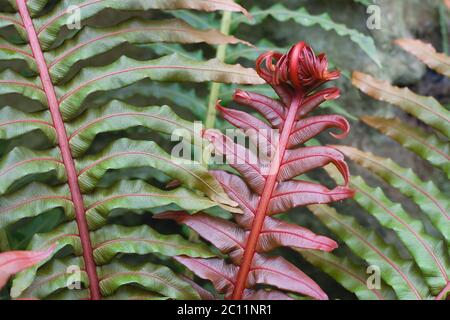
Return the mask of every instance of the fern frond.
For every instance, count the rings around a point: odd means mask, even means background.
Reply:
[[[19,95],[27,98],[30,100],[34,100],[38,103],[42,105],[42,111],[47,105],[47,101],[45,93],[43,87],[38,79],[29,79],[22,76],[10,70],[6,70],[0,73],[0,95]]]
[[[344,146],[338,146],[336,147],[348,157],[367,169],[371,171],[389,184],[396,188],[402,193],[413,200],[422,210],[428,216],[435,227],[442,232],[448,243],[450,239],[450,224],[449,220],[450,204],[447,197],[440,191],[432,181],[425,182],[418,177],[412,170],[403,168],[390,159],[378,157],[370,153],[363,152],[355,148]]]
[[[0,110],[0,118],[2,121],[0,124],[0,140],[7,141],[31,133],[38,131],[44,134],[48,141],[53,146],[55,146],[57,142],[57,137],[56,132],[51,122],[51,117],[49,112],[47,111],[31,113],[25,113],[10,107],[5,107]]]
[[[435,98],[417,95],[407,88],[401,88],[390,85],[388,82],[376,79],[369,75],[358,72],[354,72],[352,81],[354,85],[365,93],[376,99],[394,104],[406,112],[421,120],[432,127],[439,131],[447,137],[450,138],[450,112],[445,109]]]
[[[76,8],[80,8],[79,15],[81,25],[86,20],[102,11],[106,9],[111,9],[125,11],[143,11],[153,9],[168,10],[189,9],[207,11],[225,10],[246,13],[246,10],[231,0],[227,0],[218,2],[211,2],[206,0],[192,1],[185,1],[173,0],[163,1],[159,0],[145,1],[125,1],[109,0],[98,2],[91,2],[83,0],[65,0],[57,4],[50,13],[44,16],[37,17],[33,19],[42,48],[45,52],[54,44],[61,29],[66,26],[68,17]],[[48,1],[37,0],[33,1],[29,1],[27,5],[32,16],[40,12]]]
[[[113,49],[123,43],[138,44],[163,43],[167,42],[172,43],[199,43],[218,44],[229,43],[234,44],[242,41],[231,36],[227,36],[213,29],[205,31],[195,29],[182,20],[170,19],[172,20],[152,21],[133,21],[122,24],[113,28],[102,28],[102,29],[86,27],[74,38],[46,54],[46,59],[51,62],[48,66],[53,80],[57,83],[64,78],[74,65],[74,64],[101,54]]]
[[[96,136],[100,134],[123,131],[138,126],[147,128],[153,131],[169,135],[174,133],[190,142],[194,143],[197,137],[197,143],[200,136],[199,128],[195,128],[193,123],[182,119],[167,106],[139,107],[133,106],[116,100],[104,106],[83,114],[67,126],[69,135],[69,141],[73,156],[78,158],[84,155],[92,145]]]
[[[396,119],[389,119],[378,117],[365,116],[360,119],[368,125],[377,129],[401,144],[404,147],[412,151],[435,166],[442,169],[446,173],[448,178],[450,178],[450,145],[442,140],[434,134],[424,132],[422,129],[408,125]]]
[[[75,219],[75,211],[73,203],[70,196],[70,192],[68,186],[66,185],[51,187],[38,183],[34,182],[11,194],[8,194],[1,197],[2,206],[0,212],[2,213],[0,216],[0,228],[4,228],[24,218],[37,216],[52,209],[58,208],[62,208],[66,217],[69,219]]]
[[[283,22],[292,19],[296,22],[304,26],[309,27],[314,25],[318,25],[326,31],[334,30],[339,36],[347,36],[363,50],[377,65],[381,67],[381,63],[378,54],[374,41],[371,37],[363,34],[356,30],[348,28],[346,25],[334,22],[327,13],[316,15],[310,14],[305,8],[301,7],[296,10],[291,10],[285,7],[281,4],[276,4],[266,9],[260,9],[258,6],[253,8],[249,11],[254,20],[247,20],[237,16],[233,22],[234,27],[236,27],[242,23],[254,25],[260,24],[265,19],[270,16],[279,21]]]
[[[449,260],[448,251],[441,238],[429,235],[426,231],[424,225],[420,220],[413,218],[404,210],[400,204],[392,202],[384,193],[380,187],[374,188],[367,185],[365,181],[360,177],[351,177],[350,184],[356,191],[355,198],[356,202],[379,221],[386,228],[394,230],[410,253],[423,273],[428,286],[434,295],[437,295],[449,282],[448,272],[449,268]],[[339,181],[339,173],[335,171],[332,167],[326,167],[329,174]]]
[[[401,258],[396,249],[385,243],[375,232],[367,230],[358,224],[353,217],[340,214],[334,209],[326,205],[314,205],[308,207],[314,214],[323,223],[342,239],[356,254],[364,259],[370,264],[379,268],[381,278],[392,287],[399,299],[420,300],[430,298],[430,292],[423,279],[420,272],[413,261]]]
[[[386,197],[380,188],[370,188],[359,176],[351,179],[350,185],[356,190],[355,200],[380,222],[385,227],[394,230],[405,245],[421,270],[432,293],[436,295],[446,286],[449,281],[449,274],[450,266],[446,246],[442,240],[428,235],[425,230],[423,225],[418,219],[413,219],[404,211],[400,205],[395,204]]]
[[[61,221],[56,228],[34,235],[28,247],[35,251],[56,247],[47,259],[17,274],[12,283],[11,296],[15,298],[84,298],[97,299],[108,296],[113,299],[127,294],[156,298],[200,299],[199,290],[180,274],[171,270],[161,262],[133,265],[119,258],[125,255],[171,257],[178,255],[206,258],[215,257],[206,245],[192,243],[178,235],[161,234],[149,227],[142,225],[126,227],[112,223],[131,213],[139,215],[170,210],[184,210],[192,213],[218,207],[241,212],[201,162],[173,157],[164,150],[175,130],[193,149],[202,143],[200,129],[180,117],[167,106],[139,107],[114,98],[133,84],[152,81],[201,83],[213,81],[240,84],[263,83],[255,71],[237,65],[219,64],[216,60],[202,61],[203,55],[196,52],[191,54],[179,45],[199,43],[214,45],[227,43],[234,44],[242,41],[214,30],[200,30],[179,19],[144,21],[135,18],[113,27],[91,27],[89,19],[101,14],[104,9],[140,12],[147,10],[199,10],[208,11],[225,10],[246,13],[245,9],[230,0],[215,2],[201,0],[189,1],[60,1],[51,5],[47,0],[9,1],[18,12],[1,14],[0,30],[6,28],[11,35],[0,41],[0,59],[7,61],[21,61],[27,70],[19,74],[7,67],[0,71],[0,90],[1,102],[0,139],[6,146],[1,148],[0,169],[2,181],[0,188],[0,232],[5,232],[15,224],[41,217],[51,212],[61,212]],[[137,60],[122,56],[103,59],[104,54],[113,52],[123,43],[151,50],[150,58]],[[157,101],[167,97],[178,102],[186,96],[196,97],[189,91],[177,97],[180,86],[151,83],[144,94],[152,95],[152,88],[163,87],[166,91],[153,94]],[[81,30],[64,33],[74,5],[80,10]],[[68,267],[78,268],[81,277],[78,281],[79,290],[68,290],[69,275],[65,274]],[[38,132],[46,141],[38,147],[25,143],[24,139]],[[187,100],[179,103],[187,109],[196,108]],[[178,186],[166,186],[170,179],[177,179]],[[151,136],[135,134],[143,130],[153,132]],[[10,96],[18,98],[12,106]]]
[[[184,281],[168,268],[164,266],[147,263],[140,265],[131,266],[120,262],[116,262],[100,268],[100,289],[103,296],[111,296],[121,287],[132,284],[137,284],[151,292],[157,293],[165,297],[182,300],[198,300],[200,297],[190,284]]]
[[[200,257],[207,258],[215,256],[205,244],[199,243],[193,243],[185,239],[178,235],[165,235],[161,234],[147,226],[132,227],[128,227],[117,225],[109,225],[93,233],[94,259],[98,265],[103,265],[109,263],[118,253],[133,253],[142,255],[152,253],[158,253],[162,255],[168,256],[185,255],[193,257]]]
[[[2,181],[0,188],[0,195],[3,195],[8,192],[13,191],[9,189],[17,189],[21,187],[38,175],[44,175],[47,173],[52,173],[56,183],[65,183],[67,180],[65,173],[65,168],[59,153],[55,149],[43,152],[33,151],[19,146],[11,151],[8,155],[4,157],[0,163],[0,166],[3,168],[0,174]]]
[[[445,54],[441,53],[437,53],[433,46],[430,45],[419,40],[411,39],[399,39],[394,42],[398,45],[415,56],[422,61],[429,67],[434,70],[450,78],[450,57]]]
[[[203,259],[181,256],[176,259],[201,278],[210,280],[218,292],[232,299],[256,299],[260,296],[256,285],[265,284],[278,289],[270,293],[279,297],[279,290],[297,293],[317,299],[327,299],[326,295],[315,282],[289,262],[280,257],[269,257],[265,253],[281,246],[328,251],[337,247],[333,240],[313,234],[310,230],[270,217],[296,207],[316,203],[327,203],[352,197],[352,191],[345,185],[329,189],[321,185],[293,178],[332,162],[343,175],[344,180],[348,180],[348,168],[340,152],[328,147],[297,147],[328,128],[342,129],[343,134],[334,136],[343,137],[348,133],[349,125],[345,119],[335,115],[306,118],[307,114],[326,100],[336,99],[339,95],[336,88],[316,90],[320,85],[339,76],[338,72],[328,71],[326,56],[315,56],[310,47],[301,41],[286,54],[267,52],[257,59],[257,70],[260,76],[271,85],[281,100],[276,100],[260,94],[236,89],[233,100],[241,105],[252,109],[261,115],[261,120],[243,111],[217,106],[224,119],[245,133],[253,144],[265,151],[257,155],[253,151],[212,129],[207,130],[202,134],[213,144],[216,155],[225,157],[226,161],[238,174],[233,174],[221,170],[213,171],[213,174],[231,198],[238,203],[243,212],[234,215],[235,223],[201,213],[192,215],[181,212],[167,212],[156,217],[163,219],[171,219],[187,225],[229,257],[232,264],[220,258]],[[271,135],[276,128],[281,130],[280,135]],[[265,144],[257,143],[260,138]]]
[[[70,293],[70,299],[89,299],[89,293],[87,289],[83,289],[83,287],[88,287],[89,283],[88,276],[84,268],[82,258],[80,257],[65,257],[67,258],[55,259],[38,270],[34,283],[27,288],[21,295],[24,299],[42,299],[49,298],[62,299],[62,297],[56,297],[57,294],[63,292]],[[71,266],[72,270],[79,272],[75,278],[67,266]],[[69,285],[75,285],[73,290],[64,290]],[[75,289],[79,285],[81,289]],[[66,295],[64,298],[69,299]]]
[[[107,217],[114,210],[125,209],[129,211],[144,212],[142,211],[157,208],[166,207],[173,204],[190,212],[196,212],[210,208],[219,204],[197,193],[182,187],[177,188],[169,191],[159,189],[141,181],[135,182],[122,181],[107,189],[101,189],[92,194],[85,197],[87,206],[86,215],[88,225],[93,229],[96,229],[107,222]]]
[[[239,66],[224,65],[215,60],[204,62],[195,61],[174,53],[173,55],[164,57],[151,61],[138,61],[125,57],[105,67],[91,68],[84,69],[77,77],[68,84],[57,88],[59,92],[59,102],[62,116],[64,120],[72,120],[77,114],[84,101],[90,94],[101,91],[106,91],[121,88],[147,78],[156,81],[199,82],[211,81],[235,83],[263,83],[253,70],[243,68]]]
[[[5,61],[10,61],[19,60],[24,61],[30,70],[35,76],[38,72],[37,65],[30,50],[28,46],[24,45],[16,45],[8,42],[0,38],[0,60]]]
[[[360,300],[391,300],[396,298],[395,294],[391,288],[385,284],[382,284],[381,288],[377,288],[369,289],[368,280],[367,267],[362,267],[353,263],[350,259],[339,257],[332,253],[324,252],[319,252],[311,250],[297,250],[308,262],[321,269],[332,277],[348,290],[354,293]]]
[[[138,98],[144,98],[146,101],[153,98],[159,100],[165,100],[175,109],[194,115],[194,118],[200,120],[205,120],[207,107],[205,98],[199,95],[194,89],[184,87],[177,83],[153,82],[150,80],[144,80],[133,85],[103,94],[92,101],[93,105],[100,107],[110,104],[115,100],[123,102]]]
[[[371,172],[412,200],[430,220],[436,230],[428,231],[422,218],[418,220],[405,211],[401,204],[394,202],[388,198],[380,187],[372,188],[360,177],[350,177],[349,185],[356,190],[355,200],[367,213],[378,221],[384,231],[392,231],[397,235],[396,242],[408,251],[412,259],[402,259],[396,252],[396,245],[384,243],[379,236],[368,232],[351,217],[338,214],[334,209],[324,206],[311,208],[326,225],[342,238],[347,245],[358,255],[371,264],[382,265],[369,251],[373,251],[395,269],[403,274],[394,278],[386,277],[386,265],[381,270],[381,276],[395,291],[399,299],[410,298],[433,298],[440,300],[448,294],[450,284],[448,271],[450,267],[448,246],[450,230],[448,214],[450,207],[447,197],[440,191],[433,181],[424,181],[410,169],[401,166],[390,159],[381,157],[348,146],[334,146],[355,162]],[[449,112],[434,97],[424,97],[416,94],[405,88],[394,87],[387,82],[375,79],[369,75],[354,71],[352,84],[373,98],[391,103],[437,130],[448,138]],[[439,134],[428,133],[424,130],[402,122],[396,118],[390,119],[364,115],[361,120],[370,126],[379,130],[443,171],[448,175],[449,147],[447,141],[442,139]],[[430,46],[419,41],[402,39],[397,41],[398,44],[418,57],[433,69],[445,73],[446,56],[439,54]],[[341,181],[340,174],[328,166],[327,171],[337,182]],[[403,278],[403,284],[393,283]],[[332,218],[333,222],[325,217]]]

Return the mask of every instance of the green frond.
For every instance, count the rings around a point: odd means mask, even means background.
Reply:
[[[133,284],[138,285],[148,290],[173,299],[186,300],[198,300],[200,297],[197,292],[193,289],[191,285],[184,281],[168,268],[164,266],[160,266],[149,263],[141,265],[131,266],[118,262],[114,262],[106,266],[100,267],[100,288],[103,295],[107,297],[112,295],[122,286]]]
[[[174,135],[194,150],[202,146],[201,126],[183,119],[186,113],[201,120],[206,110],[205,100],[196,90],[212,81],[228,83],[250,84],[263,82],[254,70],[237,65],[219,63],[215,60],[204,61],[204,51],[186,46],[200,43],[206,46],[246,43],[213,28],[197,28],[192,21],[199,12],[229,11],[247,14],[246,10],[231,0],[217,2],[184,0],[120,1],[109,0],[94,2],[63,0],[55,3],[45,0],[28,0],[26,6],[39,42],[27,43],[33,36],[29,24],[25,29],[21,13],[0,13],[0,29],[8,31],[0,41],[0,59],[3,63],[0,72],[0,139],[2,146],[0,160],[0,235],[6,240],[10,231],[23,224],[32,224],[53,212],[58,213],[60,222],[54,222],[48,229],[30,228],[38,234],[28,236],[22,246],[35,251],[57,244],[50,258],[16,275],[12,282],[11,296],[15,298],[58,299],[87,299],[93,296],[92,266],[96,267],[101,293],[106,298],[199,299],[198,292],[184,279],[181,270],[172,271],[164,264],[177,255],[206,258],[215,256],[207,244],[191,242],[178,234],[162,234],[142,222],[153,214],[170,209],[193,213],[210,209],[237,211],[235,202],[231,200],[201,162],[173,157],[164,150],[179,141],[172,141]],[[111,27],[92,26],[88,20],[102,15],[106,9],[118,12],[143,12],[155,9],[176,17],[168,20],[141,20],[134,17]],[[71,275],[66,272],[72,267],[80,271],[80,290],[70,290]],[[134,60],[119,49],[127,44],[146,54]],[[80,30],[72,31],[67,24],[72,14],[80,14]],[[139,265],[125,263],[121,257],[139,255],[146,263]],[[139,94],[149,103],[144,106],[130,102]],[[24,12],[23,2],[9,1],[15,10]],[[93,261],[89,262],[90,254],[82,251],[93,246]],[[26,142],[38,136],[42,141],[39,145]],[[18,63],[26,69],[18,73],[14,63]],[[114,51],[120,52],[120,56],[107,57]],[[111,224],[112,219],[128,225]],[[172,103],[175,111],[164,103]],[[9,247],[2,243],[1,249]]]
[[[199,132],[200,128],[193,123],[182,119],[167,106],[137,107],[116,100],[100,108],[93,109],[84,113],[74,121],[68,124],[67,129],[69,136],[69,141],[73,156],[77,158],[81,157],[89,148],[97,136],[104,133],[120,131],[139,126],[144,127],[156,132],[164,133],[169,137],[173,135],[182,138],[184,142],[193,143],[200,143],[202,139]]]
[[[51,117],[48,111],[44,111],[35,113],[25,113],[13,108],[6,106],[0,110],[0,119],[2,119],[0,123],[0,140],[10,140],[38,130],[44,134],[53,147],[57,142],[56,132],[51,122]]]
[[[124,87],[144,79],[149,79],[157,81],[200,82],[210,81],[232,83],[260,84],[264,82],[256,73],[253,69],[244,68],[238,65],[229,65],[223,64],[214,59],[206,62],[195,61],[176,54],[149,61],[139,61],[124,57],[108,66],[95,68],[86,68],[73,80],[68,84],[57,88],[59,93],[61,112],[65,120],[70,120],[76,117],[83,102],[89,95],[95,92],[112,90]]]
[[[368,279],[370,275],[367,271],[367,266],[360,266],[355,264],[347,258],[343,258],[339,257],[334,254],[325,252],[319,252],[312,250],[297,250],[308,262],[321,269],[332,277],[337,281],[345,288],[356,295],[360,300],[391,300],[396,298],[395,294],[392,289],[384,283],[382,283],[380,288],[369,289],[368,283]]]
[[[371,265],[379,269],[381,278],[393,289],[399,299],[421,300],[430,298],[430,292],[424,281],[420,272],[413,261],[401,258],[395,248],[387,244],[373,231],[367,230],[358,224],[354,218],[350,216],[340,214],[334,209],[326,205],[314,205],[308,207],[321,222],[338,235],[353,252],[365,260]]]
[[[342,146],[338,146],[338,149],[351,159],[360,165],[369,170],[392,186],[396,188],[406,196],[411,198],[422,210],[430,219],[433,224],[444,236],[448,243],[450,239],[450,225],[448,216],[450,211],[450,203],[447,198],[437,187],[432,181],[423,182],[411,169],[406,169],[400,166],[390,159],[382,158],[369,153],[363,152],[354,148]]]
[[[30,50],[28,46],[24,45],[18,45],[12,44],[0,38],[0,61],[8,61],[10,62],[18,60],[25,62],[29,69],[36,74],[38,73],[37,67],[34,59]]]
[[[22,219],[27,218],[34,217],[56,208],[62,208],[66,217],[69,219],[75,219],[75,213],[68,186],[64,185],[55,187],[51,187],[38,183],[33,183],[11,194],[3,195],[0,199],[2,206],[0,210],[0,230]]]
[[[371,37],[364,34],[354,29],[350,29],[346,25],[334,22],[330,16],[326,13],[318,15],[314,15],[308,12],[305,8],[301,7],[296,10],[291,10],[285,7],[281,4],[276,4],[266,9],[261,9],[258,7],[254,7],[249,12],[254,19],[250,20],[237,15],[233,22],[233,26],[236,27],[240,24],[243,23],[254,25],[260,24],[265,19],[270,16],[279,21],[284,22],[291,19],[303,26],[308,27],[318,25],[325,30],[328,31],[332,30],[340,36],[348,36],[355,43],[381,68],[381,64],[374,41]]]
[[[380,188],[371,188],[359,177],[351,177],[351,185],[357,192],[355,196],[355,200],[381,223],[385,227],[394,230],[410,253],[425,276],[425,280],[431,291],[435,296],[446,286],[449,281],[450,266],[448,252],[443,240],[428,235],[421,221],[414,219],[403,210],[402,206],[389,200]]]
[[[115,293],[105,298],[107,300],[167,300],[171,298],[166,297],[156,293],[150,292],[146,290],[140,288],[137,286],[129,285],[127,286],[123,286],[116,290]]]
[[[59,153],[56,149],[52,149],[43,152],[33,151],[20,147],[15,148],[0,160],[0,178],[2,182],[0,186],[0,195],[3,195],[13,188],[22,187],[28,183],[37,180],[38,176],[42,176],[49,173],[54,173],[56,183],[63,183],[67,181],[66,177],[65,168]]]
[[[441,169],[446,173],[448,178],[450,178],[450,144],[441,140],[441,139],[434,134],[426,132],[420,128],[408,125],[397,119],[389,119],[377,117],[372,117],[366,116],[361,118],[363,122],[377,129],[393,139],[409,150],[410,150],[429,162],[433,165]]]
[[[226,10],[246,13],[245,9],[230,0],[219,1],[221,2],[178,0],[166,0],[134,1],[107,0],[98,2],[89,2],[87,3],[83,0],[63,0],[58,3],[48,15],[40,17],[34,19],[35,24],[38,31],[39,38],[42,48],[47,51],[54,43],[61,29],[67,25],[68,18],[78,7],[83,9],[78,11],[81,25],[86,20],[106,9],[111,9],[123,11],[144,11],[152,9],[169,10],[188,9],[209,11]],[[30,9],[31,14],[36,14],[41,11],[48,1],[42,0],[29,1],[27,4]]]
[[[55,294],[62,294],[58,291],[70,292],[71,291],[77,295],[77,299],[82,299],[79,295],[83,294],[85,298],[88,296],[83,288],[87,288],[89,283],[88,277],[84,269],[83,262],[80,257],[67,257],[69,258],[55,259],[38,270],[33,284],[32,284],[19,296],[24,299],[40,299],[50,298]],[[68,288],[68,285],[74,285],[73,289]]]
[[[427,97],[419,95],[406,88],[400,88],[392,85],[386,81],[376,79],[369,75],[358,72],[353,73],[353,84],[362,91],[372,97],[381,101],[385,101],[391,103],[439,131],[447,137],[450,138],[450,112],[443,107],[434,97]]]
[[[66,42],[55,50],[48,52],[46,58],[50,61],[49,70],[53,80],[57,83],[64,78],[75,64],[106,52],[124,43],[139,44],[162,43],[198,43],[200,42],[212,44],[235,43],[242,42],[231,36],[224,35],[214,29],[203,31],[195,29],[183,21],[171,19],[173,20],[153,21],[137,21],[133,20],[112,28],[92,28],[86,27],[74,38]]]
[[[50,258],[39,263],[17,274],[14,279],[11,290],[11,296],[15,298],[20,297],[25,290],[29,288],[36,279],[36,275],[41,266],[51,258],[52,258],[65,247],[69,246],[76,256],[82,256],[82,250],[80,238],[78,234],[78,229],[75,221],[63,224],[51,232],[40,234],[36,234],[31,241],[29,248],[31,250],[41,250],[49,247],[54,244],[56,244],[56,248]]]
[[[132,211],[138,213],[142,213],[149,210],[158,208],[175,209],[183,209],[190,212],[197,212],[220,205],[197,193],[181,187],[169,191],[156,188],[142,181],[122,181],[107,189],[100,189],[93,193],[85,196],[86,210],[86,217],[90,229],[96,229],[102,227],[107,221],[108,216],[115,211]],[[170,205],[175,205],[175,207],[167,207]]]
[[[94,249],[93,253],[95,261],[99,265],[103,265],[111,261],[117,254],[124,253],[130,254],[130,253],[142,255],[152,253],[156,253],[171,257],[179,255],[185,255],[195,257],[209,258],[215,256],[205,244],[201,243],[194,243],[187,240],[178,235],[165,235],[161,234],[147,226],[143,225],[138,227],[128,227],[117,225],[109,225],[94,232],[92,236]]]
[[[32,79],[26,78],[10,70],[6,70],[0,73],[0,96],[11,95],[20,95],[29,99],[38,102],[42,105],[42,111],[47,105],[47,99],[44,91],[38,78]]]

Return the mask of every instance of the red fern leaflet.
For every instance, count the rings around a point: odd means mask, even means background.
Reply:
[[[55,249],[56,245],[54,245],[43,251],[12,251],[8,252],[0,253],[0,290],[5,285],[11,275],[15,274],[48,258]]]

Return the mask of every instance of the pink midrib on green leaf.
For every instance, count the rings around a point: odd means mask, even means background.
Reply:
[[[28,56],[29,57],[34,58],[31,54],[23,50],[9,46],[0,46],[0,49],[4,50],[8,50],[22,55],[24,56]]]
[[[295,96],[290,106],[275,155],[270,170],[270,174],[267,178],[257,209],[245,250],[243,259],[239,269],[232,297],[232,299],[238,300],[242,299],[243,294],[246,287],[248,277],[252,264],[258,242],[262,229],[272,195],[277,182],[277,177],[293,126],[295,122],[298,109],[302,100],[299,96]]]
[[[343,222],[336,217],[326,212],[325,213],[326,216],[332,219],[346,229],[362,242],[362,243],[368,247],[373,251],[391,266],[401,277],[405,281],[406,285],[410,288],[412,292],[417,298],[418,301],[423,299],[419,291],[416,287],[414,283],[404,271],[392,260],[385,253],[370,242],[367,238],[362,235],[356,230],[349,225]]]
[[[14,24],[19,26],[23,28],[23,24],[19,21],[3,15],[0,15],[0,19],[6,20],[9,21]]]
[[[57,14],[43,25],[38,31],[37,34],[41,34],[44,30],[48,29],[50,25],[71,11],[68,8]],[[229,7],[231,11],[240,11],[245,10],[237,4],[235,3],[217,0],[200,0],[198,1],[205,2],[215,3],[217,4],[227,6]],[[105,1],[103,0],[95,0],[91,1],[87,1],[77,5],[79,9],[96,4],[97,3]],[[243,11],[244,14],[247,14],[246,11]],[[7,19],[10,20],[13,22],[11,19]],[[20,26],[20,21],[19,24]]]
[[[71,48],[59,56],[54,59],[49,65],[49,69],[51,69],[61,61],[67,57],[71,55],[80,49],[91,44],[107,38],[112,37],[123,34],[137,32],[141,32],[145,31],[150,32],[150,31],[157,32],[172,32],[177,33],[175,32],[182,33],[187,31],[181,28],[173,28],[154,26],[152,27],[138,27],[123,29],[113,32],[98,36],[94,38],[81,43]]]
[[[367,281],[354,272],[349,268],[342,264],[339,264],[325,258],[324,256],[317,254],[312,250],[307,252],[309,253],[308,254],[312,255],[317,259],[338,269],[347,274],[353,278],[364,286],[367,286]],[[376,295],[376,297],[380,300],[386,300],[386,299],[379,290],[375,289],[372,289],[371,292]]]
[[[67,136],[66,131],[59,108],[59,105],[55,90],[49,74],[47,65],[31,18],[26,4],[26,0],[16,0],[17,6],[24,26],[28,36],[30,46],[37,64],[41,80],[47,99],[54,126],[56,131],[64,165],[65,166],[70,190],[75,209],[77,223],[83,250],[83,255],[87,273],[89,278],[91,299],[96,300],[101,299],[98,277],[96,271],[96,267],[93,256],[93,252],[89,234],[89,231],[85,215],[85,210],[83,200],[78,182],[77,175]]]
[[[409,179],[405,176],[398,173],[392,169],[380,162],[375,161],[369,157],[362,155],[363,158],[368,161],[372,163],[376,166],[380,167],[388,171],[393,175],[404,181],[410,185],[411,187],[419,192],[429,199],[438,209],[447,220],[450,220],[450,216],[449,215],[443,207],[443,205],[429,192],[419,186],[413,181]]]
[[[435,299],[436,300],[442,300],[447,293],[450,292],[450,283],[447,283],[446,287],[441,290],[441,291]],[[448,296],[446,300],[449,300],[450,298],[450,296]]]
[[[431,257],[434,262],[438,268],[443,277],[447,283],[450,283],[446,272],[445,268],[439,260],[437,256],[427,242],[405,221],[388,208],[376,197],[356,186],[353,187],[358,190],[358,191],[370,199],[381,208],[390,216],[407,229],[411,234],[423,247]]]

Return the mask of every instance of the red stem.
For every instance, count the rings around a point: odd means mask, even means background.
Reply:
[[[92,300],[99,300],[101,297],[96,267],[93,256],[93,252],[89,234],[89,231],[86,219],[84,205],[80,189],[78,183],[77,174],[71,152],[63,120],[59,109],[59,105],[54,87],[51,80],[43,53],[31,18],[26,4],[26,0],[16,0],[17,6],[27,33],[32,51],[37,64],[42,84],[47,97],[48,103],[56,133],[57,133],[58,141],[66,171],[70,190],[75,209],[77,223],[83,251],[83,255],[87,273],[89,278],[90,292]]]
[[[247,243],[245,248],[243,260],[240,266],[234,290],[231,299],[238,300],[242,299],[243,293],[246,287],[248,276],[252,263],[259,237],[261,232],[273,191],[277,182],[277,176],[288,142],[297,114],[298,109],[302,99],[296,94],[289,108],[288,114],[282,131],[278,147],[271,165],[270,172],[267,178],[255,216]]]
[[[447,283],[447,284],[441,291],[435,299],[436,300],[442,300],[445,295],[450,291],[450,282]],[[446,298],[448,299],[446,300],[449,300],[450,296]]]

